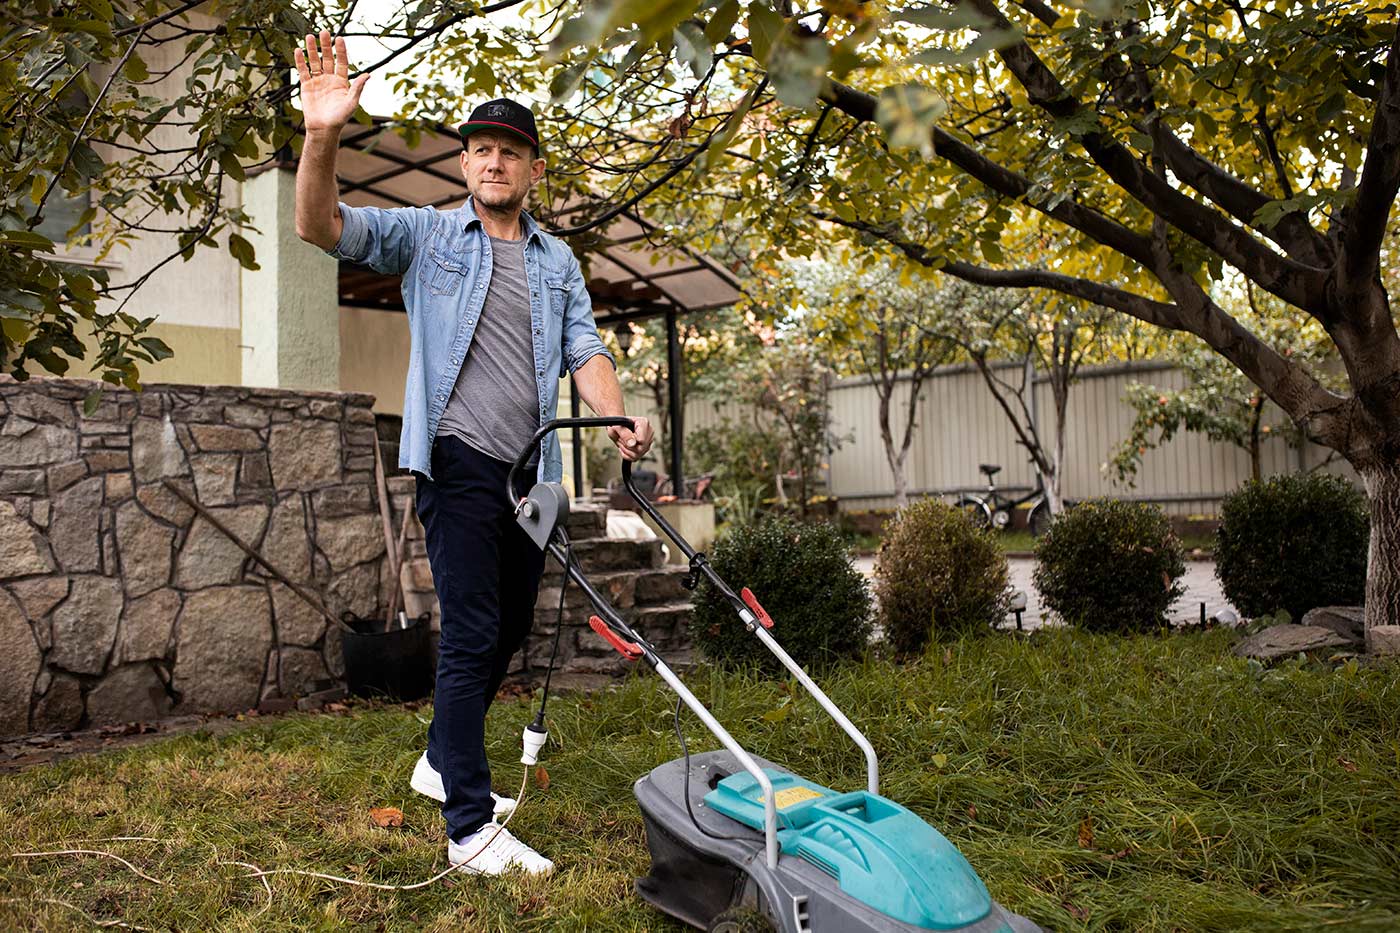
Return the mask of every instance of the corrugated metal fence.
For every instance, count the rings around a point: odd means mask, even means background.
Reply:
[[[1063,490],[1070,499],[1106,496],[1154,501],[1178,515],[1214,515],[1220,499],[1250,477],[1248,453],[1229,444],[1211,442],[1202,435],[1184,432],[1144,457],[1134,488],[1115,483],[1104,465],[1132,426],[1133,410],[1123,399],[1129,382],[1142,382],[1165,388],[1182,388],[1187,377],[1180,371],[1156,362],[1082,368],[1069,396]],[[986,486],[977,465],[990,462],[1004,467],[997,477],[999,487],[1031,489],[1036,476],[1008,421],[978,372],[966,365],[942,368],[924,383],[912,444],[905,465],[910,495],[947,494]],[[893,484],[878,427],[878,395],[868,379],[839,380],[831,392],[832,430],[843,442],[830,456],[828,484],[845,509],[892,508]],[[1309,444],[1302,450],[1290,449],[1281,438],[1270,438],[1263,447],[1262,468],[1265,476],[1310,467],[1323,460],[1326,452]],[[738,403],[691,400],[685,407],[686,434],[731,420],[750,419],[753,413]],[[1047,444],[1053,426],[1053,402],[1047,378],[1039,373],[1035,380],[1035,408]],[[897,387],[891,426],[898,442],[909,397],[909,382]],[[640,413],[650,408],[641,396],[629,398],[629,410]],[[1014,384],[1020,384],[1018,371],[1003,373]]]

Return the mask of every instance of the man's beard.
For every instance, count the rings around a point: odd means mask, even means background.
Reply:
[[[507,213],[520,209],[523,205],[525,198],[525,192],[517,193],[513,191],[498,190],[496,186],[481,185],[479,190],[473,193],[475,201],[479,204],[493,210]]]

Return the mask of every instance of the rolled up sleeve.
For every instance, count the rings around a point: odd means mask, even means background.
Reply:
[[[433,211],[428,208],[396,208],[352,207],[341,202],[339,208],[343,224],[341,237],[336,246],[326,252],[334,258],[367,266],[383,274],[399,275],[407,270],[412,261],[416,245],[431,229]]]

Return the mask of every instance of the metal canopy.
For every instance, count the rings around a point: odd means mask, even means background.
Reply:
[[[731,306],[742,296],[738,282],[726,268],[698,252],[654,242],[656,227],[634,208],[624,211],[587,233],[587,247],[577,250],[599,327],[664,316],[666,322],[668,374],[681,372],[677,316]],[[460,140],[453,128],[441,124],[410,143],[387,126],[389,121],[377,117],[371,127],[352,125],[343,133],[337,162],[340,199],[353,206],[397,207],[422,206],[450,209],[463,202],[469,193],[459,168]],[[403,312],[400,279],[342,262],[339,274],[340,305]],[[685,490],[682,467],[683,408],[680,378],[667,378],[670,401],[670,474],[678,494]],[[548,228],[568,225],[572,219],[606,207],[598,200],[579,200],[536,215]],[[574,476],[581,476],[581,443],[574,436]],[[574,414],[579,412],[578,392],[570,392]]]

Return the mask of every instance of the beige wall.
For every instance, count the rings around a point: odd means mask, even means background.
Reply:
[[[1116,484],[1102,468],[1131,426],[1134,411],[1123,399],[1127,384],[1134,381],[1176,389],[1186,383],[1182,372],[1158,365],[1085,368],[1072,388],[1067,415],[1063,493],[1073,499],[1101,496],[1158,500],[1171,515],[1214,515],[1222,497],[1249,478],[1249,456],[1232,445],[1211,442],[1200,434],[1180,432],[1170,442],[1145,454],[1135,487]],[[963,367],[946,367],[925,384],[905,470],[910,494],[945,494],[986,486],[977,466],[981,463],[999,463],[998,486],[1032,487],[1036,476],[1008,421],[976,372]],[[830,457],[830,487],[846,509],[880,509],[893,507],[893,483],[879,434],[876,391],[868,381],[852,379],[840,381],[831,393],[832,432],[847,439]],[[1326,452],[1310,445],[1302,452],[1289,449],[1282,439],[1272,439],[1262,447],[1262,471],[1267,476],[1321,463]],[[751,417],[739,403],[691,400],[685,407],[686,434],[730,420]],[[1042,425],[1048,434],[1054,421],[1049,386],[1040,382],[1036,394]],[[908,383],[897,388],[894,411],[908,410]],[[644,414],[652,407],[642,396],[628,397],[629,410]],[[1332,471],[1351,476],[1345,463],[1328,466]]]
[[[401,415],[403,411],[404,386],[409,350],[408,316],[401,312],[342,307],[339,316],[340,353],[339,372],[340,389],[344,391],[364,392],[376,396],[374,410],[379,413]]]

